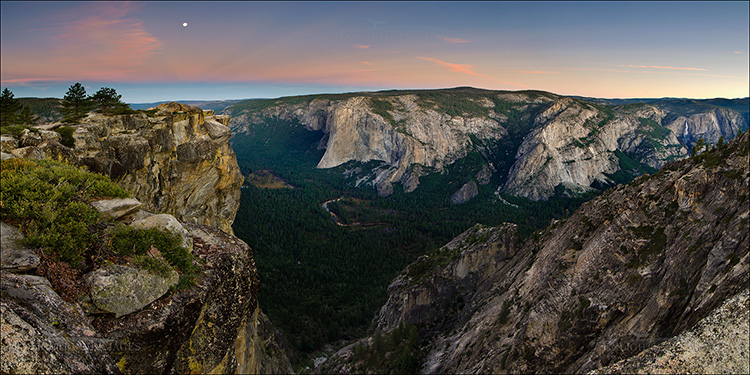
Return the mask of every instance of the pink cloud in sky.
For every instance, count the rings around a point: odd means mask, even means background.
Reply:
[[[361,63],[365,65],[369,65],[368,66],[372,65],[372,63],[367,61],[362,61]]]
[[[370,45],[356,44],[354,44],[354,47],[360,49],[365,49],[370,48]]]
[[[625,67],[636,68],[643,68],[658,69],[677,70],[681,70],[702,71],[707,71],[707,69],[700,68],[680,67],[661,66],[653,65],[649,66],[641,65],[628,65]]]
[[[557,74],[560,72],[548,71],[516,71],[516,73],[533,74]]]
[[[529,86],[523,84],[507,81],[502,80],[498,80],[486,75],[477,73],[472,70],[473,65],[463,64],[459,64],[451,63],[428,57],[421,56],[417,56],[417,58],[435,63],[442,66],[448,70],[455,72],[474,76],[482,78],[488,81],[498,83],[525,88],[529,88]]]
[[[736,50],[732,52],[735,54],[739,54],[743,53],[739,50]]]
[[[460,64],[450,63],[436,59],[428,57],[418,56],[417,58],[435,63],[440,65],[446,68],[451,71],[475,76],[488,78],[485,76],[477,73],[472,70],[473,65],[464,64]]]
[[[469,43],[470,41],[465,39],[448,37],[446,36],[437,36],[441,39],[449,43]]]
[[[127,17],[132,8],[129,4],[105,3],[109,5],[98,8],[98,14],[78,19],[53,28],[56,34],[52,37],[56,44],[51,57],[52,66],[55,66],[71,75],[83,78],[112,79],[123,78],[140,66],[162,47],[162,43],[145,29],[142,21]]]

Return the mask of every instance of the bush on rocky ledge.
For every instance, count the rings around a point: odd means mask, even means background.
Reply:
[[[47,159],[42,160],[12,159],[1,162],[0,212],[4,220],[18,225],[26,236],[25,241],[27,245],[44,249],[59,259],[78,267],[83,260],[84,254],[95,239],[95,234],[89,227],[98,222],[100,218],[100,212],[86,204],[90,201],[103,198],[124,198],[130,194],[105,176],[84,171],[76,167]]]

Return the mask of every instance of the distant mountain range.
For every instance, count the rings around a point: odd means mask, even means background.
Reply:
[[[250,100],[254,99],[243,99],[241,100],[217,100],[201,101],[183,100],[173,100],[156,102],[148,103],[128,103],[132,109],[146,109],[153,108],[161,104],[171,102],[173,101],[197,107],[207,110],[221,111],[227,107],[241,101]]]

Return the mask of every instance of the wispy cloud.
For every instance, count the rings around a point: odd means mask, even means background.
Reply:
[[[548,71],[515,71],[516,73],[533,74],[557,74],[560,72]]]
[[[368,66],[372,65],[372,63],[367,61],[362,61],[361,63],[365,65],[369,65]]]
[[[470,41],[465,39],[449,37],[445,36],[441,36],[439,35],[438,37],[443,40],[449,43],[469,43]]]
[[[736,50],[732,52],[735,54],[741,54],[743,53],[739,50]]]
[[[124,78],[144,64],[146,60],[154,55],[162,48],[163,44],[145,29],[143,22],[130,16],[138,5],[129,2],[115,3],[102,2],[89,5],[72,21],[50,25],[37,31],[50,34],[49,38],[55,45],[47,53],[47,72],[52,76],[67,76],[67,79],[118,79]],[[32,83],[36,78],[20,78]]]
[[[451,63],[428,57],[421,56],[417,56],[417,58],[427,61],[435,63],[441,66],[450,71],[465,74],[482,78],[492,82],[500,83],[508,85],[520,87],[525,88],[529,88],[529,86],[523,84],[512,82],[500,80],[494,78],[487,75],[477,73],[473,70],[474,66],[467,64],[459,64]]]
[[[653,69],[679,70],[700,71],[707,71],[708,69],[701,68],[681,67],[660,66],[656,65],[644,66],[646,65],[625,65],[624,67],[636,68]]]
[[[472,70],[473,65],[463,64],[459,64],[451,63],[428,57],[418,56],[417,58],[435,63],[440,65],[451,71],[481,77],[489,78],[489,77],[477,73]]]
[[[578,71],[590,71],[607,72],[628,73],[635,73],[634,71],[622,70],[613,69],[609,68],[573,68],[569,70]]]
[[[356,44],[352,45],[356,48],[361,49],[366,49],[370,48],[370,45]]]

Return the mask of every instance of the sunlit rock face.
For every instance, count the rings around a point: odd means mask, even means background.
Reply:
[[[228,142],[231,132],[227,126],[229,118],[225,116],[215,116],[212,112],[178,103],[161,104],[153,118],[143,114],[111,116],[91,114],[74,127],[75,153],[80,162],[95,171],[108,174],[124,188],[132,192],[147,211],[172,214],[179,219],[195,223],[210,225],[232,234],[231,226],[239,204],[240,189],[243,179],[238,167],[235,154]]]

